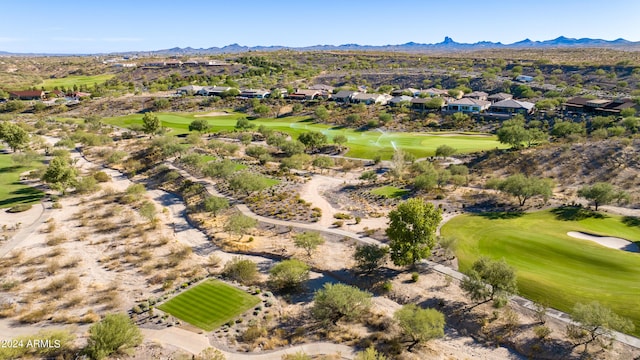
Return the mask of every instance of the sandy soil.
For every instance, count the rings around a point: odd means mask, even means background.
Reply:
[[[592,241],[606,247],[623,250],[631,252],[640,252],[640,250],[636,244],[628,240],[616,237],[600,236],[579,232],[572,231],[567,233],[568,236],[579,239]]]

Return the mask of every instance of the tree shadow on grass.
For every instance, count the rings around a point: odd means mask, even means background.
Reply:
[[[477,213],[476,216],[478,216],[486,218],[492,220],[503,220],[519,218],[523,216],[525,212],[519,211],[503,211],[499,212],[485,212]]]
[[[640,219],[639,217],[631,216],[624,216],[622,219],[622,223],[630,227],[640,227]]]
[[[586,208],[575,206],[562,206],[550,211],[555,215],[557,220],[568,221],[576,221],[583,220],[588,218],[603,219],[607,217],[602,214]]]

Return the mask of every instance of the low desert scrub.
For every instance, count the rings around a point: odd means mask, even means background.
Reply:
[[[56,274],[62,267],[59,261],[54,259],[48,261],[45,267],[45,271],[49,276]]]
[[[63,305],[64,308],[72,308],[81,305],[84,301],[84,296],[78,295],[73,295],[69,297],[68,297],[66,301]]]
[[[46,245],[51,246],[56,246],[61,244],[67,241],[69,239],[64,235],[48,235],[46,239]]]
[[[80,284],[80,279],[75,275],[69,274],[62,277],[53,280],[46,286],[41,290],[42,294],[51,296],[54,298],[58,299],[62,297],[68,293],[76,289]]]
[[[17,313],[17,304],[13,303],[4,302],[0,304],[0,318],[9,318],[15,316]]]
[[[56,230],[57,226],[57,224],[53,218],[49,218],[46,222],[47,223],[46,227],[41,231],[44,233],[52,233]]]
[[[46,320],[51,317],[51,315],[55,312],[56,308],[53,304],[44,304],[44,305],[34,310],[28,308],[23,311],[18,318],[19,322],[27,324],[32,324],[40,322]]]
[[[100,321],[100,315],[97,314],[92,310],[91,309],[81,317],[79,322],[83,324],[95,323],[96,322]]]
[[[1,281],[0,284],[0,290],[3,291],[7,291],[16,290],[18,289],[21,282],[17,280],[11,279],[6,279]]]
[[[59,247],[56,247],[52,249],[47,255],[49,258],[53,258],[64,255],[65,254],[65,250],[63,248]]]
[[[37,280],[38,271],[37,268],[33,267],[29,267],[22,272],[22,277],[24,281],[28,282],[32,281]]]
[[[62,265],[63,268],[67,269],[74,268],[78,266],[82,260],[79,256],[76,256],[65,260],[63,264]]]
[[[80,322],[80,317],[71,314],[65,311],[61,311],[63,312],[56,312],[56,313],[51,319],[52,323],[65,324],[75,324]]]

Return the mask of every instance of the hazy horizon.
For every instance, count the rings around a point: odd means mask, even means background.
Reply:
[[[303,47],[307,46],[353,44],[380,46],[409,43],[438,43],[448,36],[461,43],[473,43],[487,41],[509,44],[529,38],[534,41],[542,41],[564,36],[571,38],[594,38],[608,40],[623,38],[630,41],[640,41],[640,28],[632,26],[640,9],[640,2],[613,0],[602,6],[602,2],[569,0],[561,2],[545,0],[524,4],[499,1],[474,2],[467,0],[444,4],[410,0],[402,3],[374,0],[363,3],[328,0],[321,3],[282,1],[273,4],[248,0],[241,4],[210,2],[178,5],[169,1],[117,1],[54,6],[49,2],[37,0],[27,3],[3,3],[4,18],[0,23],[0,51],[20,53],[80,54],[162,50],[177,47],[208,48],[236,44],[244,46],[272,46]]]

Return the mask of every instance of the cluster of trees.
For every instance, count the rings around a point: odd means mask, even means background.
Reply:
[[[509,145],[513,148],[517,149],[521,148],[525,144],[530,147],[530,146],[539,144],[547,139],[547,134],[537,127],[525,127],[525,120],[522,115],[518,115],[513,118],[505,121],[497,132],[498,139],[501,143]]]
[[[542,196],[545,202],[552,196],[552,192],[554,185],[552,180],[534,177],[529,177],[522,174],[516,174],[510,176],[503,180],[494,178],[487,181],[486,188],[499,190],[509,195],[516,197],[520,206],[524,206],[527,200],[536,196]]]

